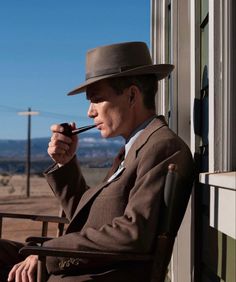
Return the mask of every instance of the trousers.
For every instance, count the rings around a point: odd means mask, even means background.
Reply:
[[[19,254],[19,249],[23,247],[24,245],[25,244],[21,243],[4,239],[0,239],[0,282],[6,282],[7,280],[8,274],[12,267],[16,264],[25,259],[22,255]]]

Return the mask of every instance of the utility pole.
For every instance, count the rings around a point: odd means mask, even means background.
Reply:
[[[30,196],[30,178],[31,160],[31,116],[34,115],[38,115],[39,113],[40,112],[31,111],[31,109],[29,106],[28,111],[24,112],[18,112],[19,115],[27,116],[28,120],[27,134],[27,138],[26,163],[26,197],[29,198]]]

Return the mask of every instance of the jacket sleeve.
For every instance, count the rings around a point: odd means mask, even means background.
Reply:
[[[69,220],[73,217],[75,210],[83,194],[88,188],[82,173],[76,157],[76,156],[67,164],[58,168],[56,164],[54,165],[44,172],[45,178],[46,176],[47,181],[56,197],[60,200],[60,202],[66,215]]]

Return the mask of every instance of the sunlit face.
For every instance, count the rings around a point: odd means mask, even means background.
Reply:
[[[107,138],[109,137],[122,136],[126,138],[131,134],[132,130],[132,109],[129,105],[129,98],[128,93],[129,89],[128,88],[123,91],[123,93],[118,95],[113,89],[107,82],[108,81],[103,80],[92,85],[87,88],[87,99],[91,102],[88,111],[88,116],[94,119],[94,123],[98,125],[97,127],[101,132],[102,137]]]

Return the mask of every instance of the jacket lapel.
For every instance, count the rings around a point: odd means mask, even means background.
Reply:
[[[86,191],[86,197],[82,197],[78,205],[73,217],[71,221],[73,221],[73,220],[84,207],[89,201],[99,193],[102,189],[108,185],[110,184],[106,182],[104,182],[94,188],[91,188]]]
[[[140,149],[144,146],[152,134],[164,126],[167,126],[164,116],[157,116],[154,120],[149,123],[147,127],[143,131],[134,143],[130,149],[124,161],[124,165],[125,167],[129,167],[133,162],[136,158]]]

